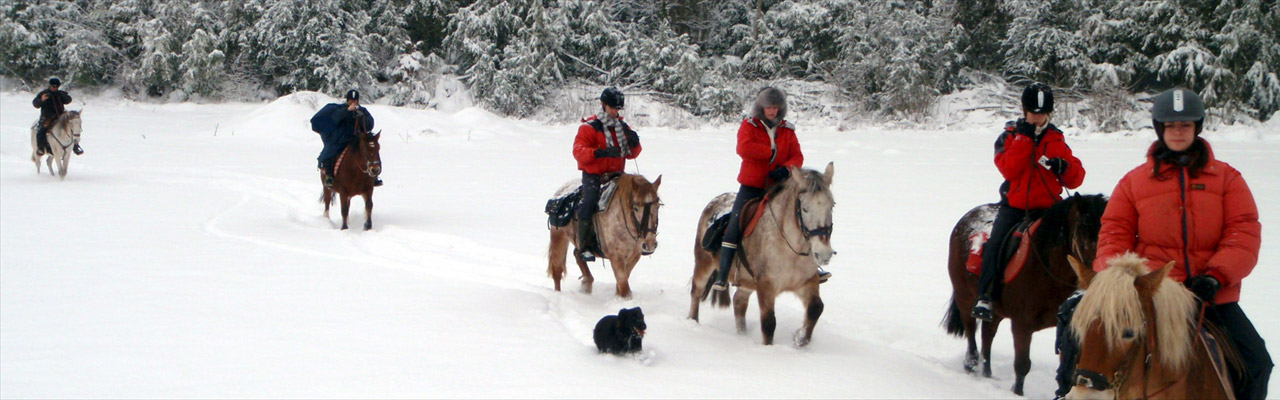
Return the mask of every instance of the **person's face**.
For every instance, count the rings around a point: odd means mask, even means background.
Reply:
[[[60,86],[55,85],[51,85],[50,88],[50,90],[55,91],[59,90]]]
[[[608,105],[602,102],[602,105],[607,114],[612,118],[617,118],[621,110]]]
[[[359,102],[358,100],[354,99],[348,99],[347,102],[348,106],[358,106]]]
[[[1024,112],[1024,117],[1027,122],[1033,125],[1038,126],[1042,126],[1046,124],[1049,118],[1049,113],[1040,113]]]
[[[1184,151],[1190,148],[1194,141],[1195,135],[1195,121],[1175,121],[1164,123],[1164,132],[1163,136],[1165,145],[1172,151]]]
[[[764,108],[764,114],[767,119],[771,120],[775,120],[779,113],[779,106],[769,106]]]

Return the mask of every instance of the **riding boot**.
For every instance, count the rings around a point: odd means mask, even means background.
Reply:
[[[76,143],[73,148],[73,152],[77,155],[82,155],[84,152],[83,148],[81,147],[79,143]]]
[[[982,293],[979,297],[972,311],[972,316],[977,319],[988,322],[993,321],[993,306],[990,294]]]
[[[332,163],[321,162],[320,167],[324,176],[324,180],[323,180],[325,188],[332,188],[334,184],[333,173],[333,168]]]
[[[592,218],[579,218],[577,228],[577,243],[575,252],[582,261],[587,262],[595,261],[595,255],[592,249],[596,247],[591,244],[594,233],[594,228]]]
[[[375,178],[375,182],[374,182],[373,186],[378,187],[382,186],[383,185],[383,181],[379,178]]]
[[[51,153],[51,147],[49,143],[47,134],[48,128],[43,128],[43,127],[38,130],[36,137],[37,147],[37,153],[41,155]]]
[[[717,271],[716,279],[710,288],[714,291],[723,291],[728,289],[727,278],[735,256],[737,249],[730,244],[722,244],[719,254],[719,267]]]

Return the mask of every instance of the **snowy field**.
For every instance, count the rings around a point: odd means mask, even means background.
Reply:
[[[580,293],[571,267],[565,292],[555,292],[547,272],[544,202],[560,184],[579,175],[569,151],[577,126],[504,119],[473,107],[453,113],[369,106],[383,132],[384,186],[375,192],[373,231],[338,231],[338,218],[323,219],[315,157],[322,145],[305,121],[326,101],[297,95],[268,104],[148,104],[105,98],[79,99],[69,109],[84,109],[84,156],[73,158],[66,181],[34,173],[27,129],[38,114],[30,105],[31,93],[3,93],[0,104],[0,397],[189,398],[231,397],[704,398],[1011,398],[1013,350],[1006,323],[993,353],[994,379],[963,373],[964,340],[946,335],[939,324],[951,292],[945,269],[947,237],[956,220],[974,205],[995,200],[1000,178],[991,161],[992,141],[1003,120],[971,118],[958,127],[923,131],[865,129],[841,132],[795,122],[811,169],[835,161],[834,279],[821,287],[826,307],[808,347],[796,350],[788,339],[804,318],[797,299],[789,294],[778,299],[778,346],[762,347],[755,303],[748,312],[749,335],[737,335],[730,310],[703,308],[701,325],[686,319],[696,218],[711,197],[736,189],[735,125],[676,131],[637,125],[646,150],[627,170],[663,180],[660,244],[655,255],[642,259],[632,276],[633,300],[614,299],[613,276],[598,262],[591,267],[597,278],[594,294]],[[1241,303],[1273,350],[1280,355],[1280,205],[1280,123],[1206,133],[1218,156],[1242,171],[1258,200],[1265,232],[1260,264],[1247,281]],[[1081,135],[1068,131],[1068,141],[1089,171],[1081,193],[1109,193],[1121,175],[1141,162],[1153,134]],[[590,332],[600,317],[634,305],[643,308],[648,323],[647,360],[596,354]],[[1027,397],[1051,398],[1056,361],[1049,329],[1035,335]],[[355,227],[364,221],[358,199],[351,216]]]

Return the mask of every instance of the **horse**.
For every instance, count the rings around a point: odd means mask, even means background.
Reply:
[[[1016,381],[1011,391],[1022,396],[1025,378],[1030,369],[1030,345],[1033,332],[1056,326],[1056,313],[1060,305],[1077,287],[1077,280],[1067,260],[1067,254],[1092,263],[1096,251],[1097,239],[1107,201],[1103,194],[1083,195],[1076,193],[1044,210],[1039,229],[1025,240],[1030,240],[1026,262],[1020,274],[1002,287],[995,300],[993,320],[983,324],[981,358],[975,340],[977,322],[968,311],[976,303],[978,276],[966,270],[966,261],[974,244],[972,240],[990,230],[998,205],[986,204],[973,208],[958,221],[950,235],[948,269],[953,291],[951,301],[943,321],[947,333],[965,337],[968,343],[964,365],[965,371],[974,372],[981,360],[983,377],[991,377],[990,357],[991,343],[1004,317],[1011,320],[1014,343]]]
[[[365,231],[372,229],[372,196],[375,182],[381,172],[380,149],[379,139],[381,131],[371,134],[363,127],[361,122],[356,123],[356,135],[358,139],[347,146],[337,159],[338,164],[335,168],[332,187],[324,186],[320,200],[324,205],[324,216],[327,220],[330,216],[329,211],[334,196],[341,196],[342,231],[348,229],[348,216],[351,198],[355,196],[362,196],[365,204],[366,221],[363,227]],[[324,175],[322,171],[321,180],[323,185]]]
[[[616,296],[623,298],[631,298],[629,276],[642,255],[651,255],[657,248],[658,213],[661,203],[657,192],[662,180],[661,175],[651,183],[644,176],[622,173],[615,180],[617,186],[606,208],[594,215],[599,244],[613,270],[616,281]],[[556,292],[561,290],[561,281],[566,273],[566,259],[569,244],[573,242],[575,249],[585,245],[576,242],[577,216],[564,227],[549,226],[550,235],[548,274],[553,280]],[[585,261],[576,256],[574,258],[582,273],[581,279],[583,292],[591,294],[594,278]],[[580,184],[577,180],[566,183],[565,189]]]
[[[791,177],[768,189],[768,199],[752,233],[744,236],[728,280],[738,286],[732,301],[738,334],[746,334],[745,316],[751,294],[757,292],[764,345],[772,345],[776,326],[775,297],[784,292],[792,292],[800,298],[806,310],[804,326],[795,332],[793,339],[797,347],[803,347],[811,341],[813,330],[824,308],[819,292],[818,267],[827,265],[835,252],[831,247],[832,213],[835,202],[830,188],[834,172],[833,163],[828,163],[823,173],[807,169],[791,168]],[[736,196],[733,192],[716,196],[705,208],[699,219],[694,250],[695,265],[692,278],[691,303],[688,318],[698,321],[700,302],[706,299],[719,263],[719,254],[705,249],[700,245],[708,227],[716,217],[731,208]],[[713,306],[723,308],[729,306],[728,291],[722,291],[710,297]],[[744,213],[743,220],[751,219]]]
[[[81,111],[66,111],[52,121],[52,125],[46,134],[50,145],[51,151],[47,154],[41,152],[38,146],[37,136],[39,129],[39,121],[31,127],[31,142],[33,149],[31,159],[37,168],[37,174],[40,174],[40,157],[47,156],[45,160],[51,175],[54,174],[53,162],[56,160],[58,164],[58,176],[64,180],[68,170],[69,160],[72,153],[70,149],[80,142],[82,128]]]
[[[1073,258],[1071,263],[1086,291],[1070,324],[1075,337],[1081,345],[1075,385],[1067,395],[1068,399],[1223,399],[1234,398],[1225,365],[1215,369],[1213,358],[1197,328],[1202,310],[1200,301],[1181,284],[1166,277],[1175,262],[1171,261],[1158,270],[1148,272],[1145,259],[1132,252],[1108,261],[1109,269],[1096,273]],[[1216,336],[1224,360],[1239,368],[1239,359],[1224,335],[1208,321],[1204,321],[1204,327]]]

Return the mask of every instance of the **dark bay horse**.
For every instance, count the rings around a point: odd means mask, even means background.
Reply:
[[[370,230],[372,226],[372,195],[375,182],[381,171],[379,133],[369,133],[358,119],[356,126],[356,135],[358,139],[346,147],[336,160],[335,174],[332,188],[324,187],[320,201],[324,203],[324,216],[328,220],[330,207],[335,195],[341,197],[342,230],[348,229],[348,217],[351,200],[353,196],[362,196],[365,204],[366,221],[363,230]],[[322,171],[321,175],[322,185],[324,177]]]
[[[831,246],[832,212],[835,202],[830,188],[834,172],[833,163],[829,163],[823,172],[793,168],[790,176],[771,196],[753,232],[743,237],[740,249],[729,276],[729,281],[739,285],[732,300],[738,333],[746,333],[745,316],[751,294],[757,292],[764,346],[773,344],[776,326],[775,297],[784,292],[792,292],[803,302],[806,312],[804,326],[793,335],[796,347],[805,346],[810,342],[814,328],[824,308],[819,292],[818,267],[829,263],[835,252]],[[708,297],[713,276],[719,264],[719,252],[706,251],[700,244],[713,217],[732,207],[736,194],[725,193],[712,200],[705,208],[699,219],[694,249],[695,265],[692,278],[691,303],[688,318],[696,321],[699,317],[699,303]],[[728,307],[728,290],[712,296],[712,306]]]
[[[1033,332],[1056,326],[1056,313],[1060,305],[1077,287],[1077,279],[1067,259],[1069,254],[1091,263],[1096,251],[1097,238],[1107,201],[1103,195],[1081,195],[1077,193],[1055,204],[1043,213],[1039,229],[1030,238],[1029,254],[1020,274],[1010,282],[1002,285],[994,303],[994,321],[983,324],[981,358],[975,339],[977,321],[969,312],[976,302],[978,276],[969,272],[965,264],[973,245],[970,241],[984,229],[989,233],[997,204],[981,205],[969,211],[958,221],[951,234],[948,269],[954,293],[943,323],[949,334],[966,337],[968,344],[965,360],[965,369],[973,373],[981,362],[983,376],[991,377],[990,357],[991,343],[1003,319],[1010,318],[1014,340],[1016,381],[1012,389],[1015,394],[1022,395],[1025,378],[1030,369],[1030,345]]]
[[[1144,258],[1132,253],[1110,260],[1107,270],[1095,273],[1072,258],[1072,263],[1083,287],[1088,287],[1070,323],[1081,345],[1075,385],[1066,397],[1070,399],[1224,399],[1234,398],[1224,362],[1221,369],[1215,369],[1212,355],[1199,333],[1201,302],[1181,284],[1166,277],[1175,262],[1171,261],[1158,270],[1149,271]],[[1239,359],[1231,345],[1224,345],[1216,352],[1239,369]],[[1219,345],[1230,341],[1211,323],[1204,321],[1204,327],[1215,334]]]
[[[630,299],[629,276],[642,255],[653,254],[657,246],[658,214],[661,202],[657,192],[662,180],[661,175],[651,183],[643,176],[623,173],[615,179],[617,187],[606,208],[594,215],[596,228],[601,249],[612,267],[616,281],[616,296]],[[566,272],[566,258],[569,244],[573,243],[577,248],[576,237],[577,222],[576,217],[565,227],[549,226],[550,233],[548,274],[553,279],[556,292],[561,290],[561,282]],[[584,261],[575,256],[575,260],[581,271],[582,291],[591,294],[594,278]],[[580,180],[574,180],[561,187],[560,192],[570,191],[580,185]]]

